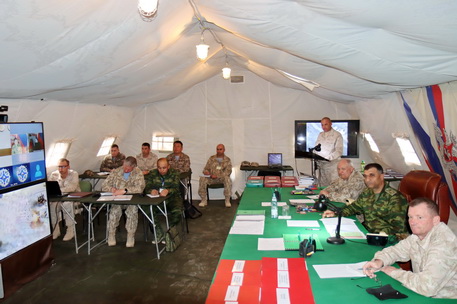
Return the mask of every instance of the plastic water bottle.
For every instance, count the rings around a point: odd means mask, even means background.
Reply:
[[[278,210],[277,199],[275,193],[273,192],[271,203],[271,218],[278,218]]]
[[[365,168],[365,162],[363,159],[360,164],[360,169],[361,173],[363,173]]]

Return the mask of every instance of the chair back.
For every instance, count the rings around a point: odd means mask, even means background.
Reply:
[[[438,204],[441,221],[447,224],[450,212],[450,203],[451,201],[448,187],[446,183],[442,182],[442,178],[439,174],[423,170],[413,170],[406,174],[400,183],[399,190],[406,198],[408,202],[419,197],[425,197],[434,201]]]
[[[84,192],[92,192],[92,184],[90,182],[85,180],[81,180],[79,183],[81,191]]]

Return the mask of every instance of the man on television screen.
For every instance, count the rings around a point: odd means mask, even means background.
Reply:
[[[337,171],[337,165],[343,153],[343,139],[341,133],[332,128],[332,121],[327,117],[321,118],[321,124],[323,131],[319,134],[315,144],[314,154],[315,153],[329,161],[318,161],[319,173],[319,186],[324,187],[328,186],[332,181],[338,178]]]

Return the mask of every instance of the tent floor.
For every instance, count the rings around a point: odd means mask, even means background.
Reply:
[[[189,232],[185,237],[183,244],[174,253],[164,253],[158,261],[155,248],[150,241],[145,242],[143,230],[143,217],[139,216],[135,248],[125,248],[126,232],[121,218],[121,228],[117,235],[117,246],[109,247],[105,244],[95,249],[88,256],[86,246],[76,255],[74,248],[74,241],[63,242],[61,237],[54,242],[53,249],[55,263],[48,272],[37,279],[25,285],[8,298],[0,302],[5,304],[22,303],[45,303],[50,304],[95,303],[99,304],[128,303],[204,303],[238,204],[238,200],[232,200],[232,208],[225,208],[223,200],[211,200],[206,208],[199,208],[197,201],[193,204],[204,214],[200,218],[188,220]],[[104,234],[105,226],[102,213],[100,226],[95,220],[94,227],[98,239]],[[77,221],[78,242],[87,237],[82,234],[82,217],[78,214]]]

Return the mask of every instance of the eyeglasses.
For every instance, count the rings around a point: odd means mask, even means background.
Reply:
[[[376,287],[382,287],[383,285],[382,286],[382,282],[377,276],[372,278],[377,285],[379,285]],[[373,288],[375,287],[364,287],[358,284],[356,286],[362,289]],[[366,277],[352,278],[350,279],[352,280],[356,280],[360,279],[369,278],[367,275]]]
[[[68,167],[67,165],[63,166],[58,166],[59,169],[64,169]]]

